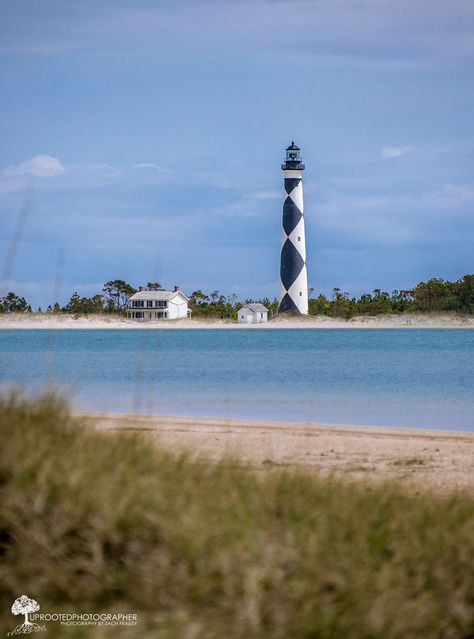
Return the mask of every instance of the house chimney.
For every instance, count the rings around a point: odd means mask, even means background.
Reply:
[[[143,292],[145,291],[145,287],[143,286],[139,286],[139,292]]]
[[[180,286],[176,285],[174,287],[174,291],[177,292],[181,291],[180,290]]]

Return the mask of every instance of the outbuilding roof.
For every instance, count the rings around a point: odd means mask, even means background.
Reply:
[[[259,303],[251,303],[243,306],[240,310],[247,309],[248,309],[253,312],[268,312],[268,310],[263,304]]]

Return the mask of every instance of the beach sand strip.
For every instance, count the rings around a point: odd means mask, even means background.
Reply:
[[[282,468],[299,468],[328,475],[333,473],[351,479],[362,478],[371,481],[394,480],[399,483],[443,492],[458,489],[474,491],[474,433],[402,428],[252,421],[231,419],[133,415],[104,413],[80,413],[86,422],[102,429],[143,432],[165,449],[177,454],[187,452],[192,458],[213,461],[230,458],[240,464],[267,471]]]

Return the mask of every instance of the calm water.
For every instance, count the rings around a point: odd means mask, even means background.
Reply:
[[[160,414],[216,416],[338,423],[394,425],[474,430],[474,331],[464,330],[167,330],[0,330],[0,373],[3,384],[20,384],[33,391],[53,381],[72,394],[76,407],[120,412],[133,411]]]

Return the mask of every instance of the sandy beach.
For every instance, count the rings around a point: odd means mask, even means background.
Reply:
[[[444,492],[459,489],[474,491],[474,434],[431,430],[346,426],[205,418],[168,417],[93,413],[84,413],[83,417],[89,423],[108,430],[128,430],[146,433],[154,441],[168,450],[178,453],[186,451],[194,458],[215,461],[229,457],[264,472],[279,468],[299,468],[325,474],[335,473],[350,479],[363,479],[371,481],[394,480],[402,485]]]
[[[293,318],[278,317],[261,324],[238,324],[234,320],[198,319],[166,320],[143,322],[115,316],[99,315],[86,315],[80,316],[46,313],[27,313],[23,314],[0,314],[0,329],[142,329],[226,329],[233,328],[239,330],[285,329],[306,328],[316,329],[365,328],[387,329],[394,328],[474,328],[474,317],[454,314],[420,314],[398,315],[360,316],[347,320],[322,316],[304,316]]]

